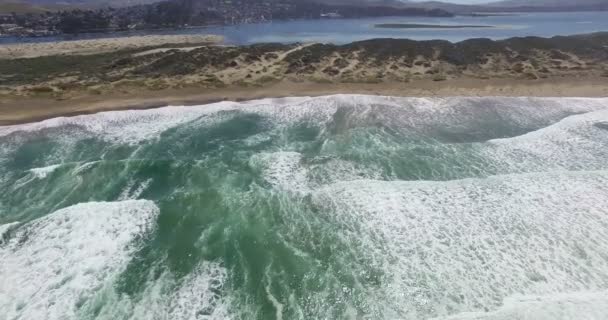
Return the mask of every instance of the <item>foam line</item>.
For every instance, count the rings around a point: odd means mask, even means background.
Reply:
[[[44,167],[38,168],[34,168],[29,170],[35,177],[39,179],[43,179],[53,172],[62,165],[59,164],[57,165],[52,165]]]
[[[563,117],[568,114],[588,112],[608,108],[608,98],[509,98],[505,97],[477,98],[456,97],[448,98],[406,98],[360,95],[334,95],[314,98],[305,97],[299,98],[265,99],[242,102],[223,102],[189,107],[173,106],[146,110],[116,111],[102,112],[97,114],[55,118],[34,123],[0,127],[0,137],[19,132],[34,132],[50,128],[67,127],[76,127],[112,142],[133,143],[157,137],[163,132],[178,125],[193,121],[223,111],[237,111],[254,112],[271,117],[276,121],[291,122],[305,119],[319,121],[329,121],[339,107],[364,108],[371,110],[378,107],[398,110],[397,114],[389,111],[382,119],[417,128],[425,128],[442,125],[451,122],[455,124],[475,121],[480,112],[496,115],[506,116],[514,123],[527,124],[528,122]],[[360,116],[364,117],[366,113],[361,111]]]

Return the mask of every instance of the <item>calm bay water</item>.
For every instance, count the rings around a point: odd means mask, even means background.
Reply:
[[[511,16],[475,17],[458,16],[453,18],[414,18],[392,17],[361,19],[306,21],[279,22],[267,24],[240,26],[208,30],[212,33],[224,35],[228,41],[241,44],[248,44],[262,42],[323,42],[341,44],[373,38],[406,38],[416,40],[429,40],[438,39],[452,41],[460,41],[472,38],[482,38],[501,39],[519,36],[536,36],[549,37],[559,35],[568,35],[604,31],[608,31],[608,12],[588,12],[584,13],[523,13]],[[496,28],[435,29],[386,29],[373,27],[383,23],[431,24],[446,25],[482,25],[493,26]]]
[[[417,18],[389,17],[364,19],[302,20],[220,27],[197,28],[178,30],[169,30],[154,32],[127,32],[108,34],[88,34],[73,36],[25,39],[13,38],[0,38],[0,43],[11,43],[27,41],[54,41],[64,39],[82,39],[149,34],[215,34],[224,36],[227,42],[233,44],[250,44],[264,42],[280,42],[284,43],[305,42],[321,42],[341,44],[373,38],[405,38],[420,40],[442,39],[452,41],[459,41],[471,38],[481,38],[501,39],[519,36],[536,36],[549,37],[559,35],[569,35],[604,31],[608,31],[608,12],[575,12],[573,13],[523,13],[505,16],[479,17],[458,16],[453,18]],[[374,25],[384,23],[438,24],[455,25],[487,25],[495,28],[437,29],[385,29],[375,28]]]
[[[401,98],[343,95],[317,98],[295,98],[103,113],[0,128],[0,319],[571,319],[606,319],[608,305],[608,99],[494,98]]]

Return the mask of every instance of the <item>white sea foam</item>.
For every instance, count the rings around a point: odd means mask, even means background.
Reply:
[[[136,249],[135,239],[145,234],[152,226],[159,209],[151,201],[125,201],[106,203],[84,203],[65,208],[21,226],[9,240],[7,244],[0,247],[0,314],[9,319],[73,319],[77,317],[79,305],[84,304],[94,293],[114,278],[126,265],[132,252]]]
[[[473,179],[445,182],[402,182],[364,181],[341,183],[322,188],[313,194],[313,201],[328,212],[343,240],[356,252],[363,252],[365,260],[385,272],[381,295],[370,289],[370,305],[379,305],[381,309],[374,311],[385,317],[415,319],[431,315],[444,316],[456,313],[499,309],[505,298],[518,294],[545,296],[570,292],[608,290],[608,261],[605,257],[608,247],[608,171],[590,172],[571,172],[500,176],[484,179]]]
[[[62,165],[51,165],[46,167],[34,168],[27,171],[31,174],[22,177],[14,182],[11,187],[14,191],[15,190],[22,188],[31,182],[35,181],[39,179],[44,179],[50,174],[54,172],[58,168]]]
[[[578,115],[570,116],[554,124],[536,131],[517,137],[489,141],[483,150],[483,155],[497,164],[514,169],[532,171],[543,171],[551,169],[574,170],[597,170],[606,168],[608,156],[608,131],[597,125],[608,121],[608,109]]]
[[[272,114],[286,106],[293,106],[282,112],[278,112],[276,116],[277,120],[319,114],[314,110],[306,108],[292,108],[306,102],[310,98],[282,98],[280,99],[264,99],[238,103],[234,102],[222,102],[204,105],[186,107],[182,106],[170,106],[156,109],[101,112],[93,115],[85,115],[70,117],[62,117],[50,119],[35,123],[0,127],[0,137],[19,132],[34,132],[50,128],[71,127],[69,126],[80,128],[91,134],[112,142],[127,143],[137,143],[144,140],[155,138],[167,130],[205,117],[223,111],[249,110],[263,114]]]
[[[333,158],[331,159],[322,159],[319,164],[311,164],[308,169],[310,172],[308,175],[310,180],[323,185],[343,181],[349,181],[365,179],[381,179],[381,174],[382,170],[376,165],[372,164],[367,164],[367,168],[363,168],[355,163],[345,160]]]
[[[600,98],[523,98],[501,97],[474,98],[460,97],[438,98],[408,98],[355,95],[339,95],[335,96],[323,97],[311,101],[316,105],[324,106],[329,105],[333,115],[338,107],[348,107],[351,111],[349,115],[349,122],[354,123],[363,121],[397,127],[404,128],[418,132],[429,132],[437,129],[471,127],[492,119],[514,126],[525,127],[534,127],[543,124],[547,125],[573,114],[591,112],[608,108],[608,99]]]
[[[536,172],[555,170],[601,170],[606,168],[608,156],[608,131],[597,124],[608,122],[608,109],[595,104],[596,100],[590,101],[591,107],[585,104],[561,107],[561,102],[556,104],[542,100],[538,107],[546,111],[534,111],[535,117],[552,117],[563,120],[524,135],[475,143],[472,150],[464,149],[458,145],[443,143],[433,144],[439,149],[438,156],[445,157],[442,161],[449,163],[454,161],[457,156],[465,158],[464,163],[470,167],[470,176],[476,176],[475,170],[484,174],[493,174],[497,172],[502,174]],[[294,152],[259,153],[252,157],[250,164],[259,170],[267,182],[284,190],[302,191],[321,184],[362,179],[381,179],[382,169],[372,163],[365,164],[365,166],[337,158],[322,159],[303,162],[301,154]],[[379,148],[381,154],[390,154],[403,147],[397,140],[388,145],[385,141],[375,141],[366,136],[362,140]],[[512,117],[518,121],[531,121],[525,116],[527,111],[523,108],[513,114],[520,114]],[[340,139],[324,145],[322,149],[339,149]],[[567,114],[581,112],[587,108],[600,110],[567,116]],[[363,145],[359,148],[371,152],[377,150],[367,145]],[[355,136],[351,134],[346,138],[351,145],[355,143]],[[423,98],[415,108],[426,109]],[[360,110],[354,117],[365,117],[365,110]],[[505,105],[497,109],[510,109]],[[522,125],[530,126],[532,122]],[[439,174],[438,180],[444,178]],[[336,153],[330,150],[328,154]],[[565,108],[570,108],[566,113]]]
[[[232,111],[247,108],[259,109],[261,111],[271,108],[276,108],[281,106],[269,103],[274,100],[266,99],[242,103],[228,102],[223,102],[206,105],[188,107],[182,106],[172,106],[147,110],[116,111],[102,112],[97,114],[55,118],[35,123],[0,127],[0,137],[19,132],[34,132],[50,128],[67,127],[71,126],[81,128],[90,133],[112,142],[129,143],[137,143],[143,140],[156,138],[165,131],[176,126],[200,119],[205,116],[223,111]],[[283,103],[294,103],[305,98],[293,98],[276,100]]]
[[[170,297],[169,314],[169,319],[189,319],[193,320],[202,319],[214,320],[227,319],[231,319],[228,307],[228,301],[222,294],[227,276],[227,270],[216,263],[203,262],[183,280],[177,291]]]
[[[0,226],[0,243],[1,245],[4,241],[4,235],[9,231],[15,226],[19,224],[19,222],[17,221],[15,222],[9,223],[1,225]]]
[[[423,130],[445,124],[450,124],[456,126],[477,121],[481,112],[488,114],[499,115],[506,120],[524,125],[541,121],[558,120],[568,114],[588,112],[608,108],[608,99],[602,98],[514,98],[500,97],[478,98],[405,98],[359,95],[332,95],[334,96],[253,100],[246,102],[224,102],[190,107],[176,106],[145,110],[99,112],[98,114],[56,118],[35,123],[0,127],[0,137],[17,132],[34,132],[49,128],[70,127],[78,127],[94,135],[112,142],[129,143],[137,143],[143,140],[155,138],[167,130],[183,124],[204,118],[222,111],[240,111],[253,112],[267,116],[278,122],[288,122],[306,120],[322,123],[331,120],[336,111],[341,107],[358,108],[354,118],[364,118],[378,108],[386,110],[395,109],[399,111],[380,114],[379,120]],[[65,134],[66,139],[72,138],[70,134]],[[368,110],[367,113],[359,109]]]
[[[302,191],[308,189],[308,185],[307,171],[300,164],[301,160],[301,154],[294,152],[277,152],[273,153],[263,153],[254,155],[250,161],[250,165],[254,168],[261,171],[262,175],[266,181],[275,187],[283,190],[298,191]]]
[[[149,179],[137,184],[133,181],[129,181],[117,199],[120,201],[131,199],[138,199],[141,195],[149,186],[153,179]]]
[[[239,112],[256,112],[278,125],[307,120],[340,136],[342,129],[380,124],[407,132],[427,134],[432,137],[438,130],[482,127],[487,119],[502,121],[531,134],[477,143],[474,150],[500,173],[554,171],[549,173],[505,176],[447,182],[387,182],[361,179],[379,179],[381,170],[336,158],[317,164],[291,148],[254,155],[249,164],[275,189],[312,193],[314,204],[338,226],[339,239],[348,243],[355,255],[363,253],[375,268],[386,273],[380,287],[368,288],[370,309],[389,318],[421,318],[429,315],[499,319],[564,312],[563,319],[589,306],[584,300],[605,304],[605,291],[608,287],[608,261],[605,257],[608,240],[608,172],[562,172],[557,170],[606,170],[608,135],[598,123],[608,122],[608,98],[400,98],[354,95],[339,95],[315,98],[266,99],[240,103],[226,102],[194,107],[169,107],[150,110],[106,112],[92,115],[52,119],[32,124],[0,127],[0,138],[15,132],[35,132],[49,128],[66,128],[59,138],[77,140],[89,135],[68,134],[74,128],[110,142],[133,144],[156,138],[169,129],[190,124],[195,127],[221,121]],[[0,313],[12,319],[77,317],[77,308],[122,270],[132,252],[133,239],[147,231],[158,210],[150,201],[128,201],[116,203],[76,205],[24,225],[12,232],[8,243],[0,247]],[[219,264],[205,263],[182,280],[167,272],[156,282],[151,281],[143,297],[115,297],[127,307],[116,312],[113,305],[105,305],[99,315],[132,314],[135,319],[186,319],[228,318],[228,302],[218,294],[228,273]],[[125,187],[121,199],[138,198],[150,181]],[[46,178],[57,167],[33,168],[27,179]],[[251,147],[269,138],[263,134],[245,140]],[[87,163],[73,171],[73,175],[93,167],[96,162]],[[519,294],[537,296],[537,301],[515,297]],[[310,182],[315,179],[325,188]],[[579,295],[575,292],[600,292]]]
[[[524,320],[535,320],[578,319],[596,320],[605,319],[608,314],[608,291],[601,292],[582,292],[566,294],[558,294],[547,296],[518,296],[508,298],[498,310],[491,312],[484,313],[478,312],[464,313],[435,320],[509,320],[513,319]]]
[[[58,164],[56,165],[52,165],[44,167],[38,168],[34,168],[29,170],[35,177],[39,179],[43,179],[47,177],[48,175],[52,173],[58,168],[62,165]]]
[[[148,280],[146,287],[139,297],[135,296],[121,295],[114,291],[106,295],[103,307],[98,312],[98,319],[122,319],[145,320],[170,319],[201,320],[216,320],[231,319],[233,315],[229,312],[230,298],[225,295],[225,284],[227,277],[227,270],[218,263],[203,260],[196,268],[183,278],[179,279],[172,273],[167,271]]]
[[[93,161],[91,162],[79,163],[76,168],[72,171],[72,175],[78,175],[83,173],[94,167],[101,162],[99,161]]]
[[[21,125],[9,126],[0,128],[0,137],[16,132],[34,132],[49,128],[73,126],[81,128],[92,134],[113,142],[134,143],[156,137],[168,129],[187,122],[195,120],[208,113],[230,108],[230,104],[225,103],[210,105],[203,109],[194,107],[167,107],[155,109],[138,111],[117,111],[103,112],[93,115],[84,115],[80,116],[55,118],[36,123]]]

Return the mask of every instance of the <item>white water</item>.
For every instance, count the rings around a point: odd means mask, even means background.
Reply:
[[[254,100],[247,102],[223,102],[189,107],[175,106],[145,110],[99,112],[98,114],[55,118],[35,123],[0,127],[0,137],[19,132],[35,132],[50,128],[71,127],[78,127],[93,136],[100,137],[111,142],[134,144],[144,140],[157,138],[163,131],[194,121],[217,121],[217,119],[209,119],[208,116],[227,111],[248,111],[268,116],[279,122],[293,122],[299,120],[317,121],[322,123],[330,120],[340,106],[363,108],[354,115],[364,119],[366,114],[365,110],[370,111],[377,107],[398,109],[385,119],[387,123],[396,122],[403,126],[409,126],[425,131],[430,127],[446,125],[461,126],[475,121],[480,116],[479,112],[503,116],[504,120],[523,125],[543,120],[548,123],[552,120],[558,120],[569,114],[595,111],[608,108],[608,98],[519,98],[499,97],[477,98],[454,97],[450,98],[405,98],[359,95],[334,95],[325,97],[309,98],[310,97]],[[72,137],[82,139],[82,136]],[[62,137],[69,138],[70,134]]]
[[[338,214],[327,218],[339,224],[345,241],[353,243],[355,251],[361,251],[388,273],[383,294],[370,299],[386,299],[386,308],[391,309],[387,318],[418,318],[430,313],[447,314],[457,312],[498,308],[504,299],[515,294],[534,295],[552,295],[605,289],[608,285],[608,261],[605,256],[608,246],[602,239],[608,238],[608,171],[594,172],[529,174],[445,182],[397,182],[363,181],[334,184],[314,193],[314,202]]]
[[[45,178],[54,171],[62,165],[51,165],[44,167],[40,168],[36,168],[30,169],[30,171],[35,177],[39,179],[43,179]]]
[[[137,247],[136,239],[145,235],[152,228],[158,209],[151,201],[127,201],[111,203],[84,203],[62,209],[49,215],[20,226],[6,245],[0,247],[0,315],[6,319],[71,319],[76,317],[79,304],[91,298],[100,288],[110,285],[112,280],[125,266],[131,254]]]
[[[307,197],[319,212],[316,217],[345,245],[331,254],[345,269],[326,269],[333,279],[353,276],[356,289],[365,289],[364,312],[379,318],[421,319],[432,315],[444,319],[603,319],[608,313],[608,244],[608,131],[599,124],[608,122],[608,98],[398,98],[350,95],[313,98],[266,99],[242,103],[222,103],[192,107],[170,107],[152,110],[111,112],[68,118],[60,118],[27,125],[0,127],[0,136],[45,133],[47,129],[59,130],[58,140],[68,143],[91,136],[116,144],[137,145],[161,138],[166,130],[219,122],[228,118],[224,112],[249,112],[266,117],[281,130],[296,122],[312,122],[336,133],[320,143],[319,154],[311,161],[297,143],[283,143],[248,157],[248,168],[258,173],[271,190],[301,199]],[[143,291],[128,297],[115,289],[116,281],[154,225],[160,210],[152,201],[136,200],[156,188],[157,178],[133,174],[117,191],[117,202],[77,204],[30,222],[0,225],[0,240],[7,237],[8,243],[0,245],[0,319],[74,319],[98,312],[99,318],[126,319],[227,319],[235,315],[228,286],[232,275],[220,261],[201,261],[190,274],[179,276],[167,269],[147,276]],[[471,128],[488,131],[464,141],[437,143],[443,161],[437,163],[448,166],[454,154],[463,150],[473,152],[476,158],[463,160],[462,166],[482,166],[452,181],[407,181],[385,173],[379,163],[382,157],[400,155],[397,151],[416,146],[355,130],[360,127],[372,127],[377,123],[403,130],[405,140],[423,135],[447,139]],[[260,287],[280,318],[293,309],[322,315],[333,307],[327,297],[335,295],[349,303],[351,288],[328,287],[307,297],[281,297],[269,265]],[[59,158],[45,166],[38,165],[6,190],[18,191],[67,170],[57,170]],[[341,146],[361,142],[360,148],[376,157],[377,163],[357,163],[355,158],[338,157]],[[520,130],[506,138],[479,124],[494,118]],[[81,174],[95,171],[98,161],[71,163],[73,180],[82,183]],[[371,286],[357,278],[364,265],[382,273],[382,278]],[[171,180],[178,194],[191,192],[181,185],[201,176],[178,175]],[[245,145],[253,146],[273,138],[266,132],[248,137]],[[312,254],[284,240],[301,257],[309,259]],[[346,315],[360,316],[354,305],[348,305]],[[302,205],[285,196],[285,207]],[[78,127],[82,135],[70,133],[64,126]],[[306,220],[303,229],[319,227]],[[446,180],[440,173],[427,179]],[[215,175],[233,175],[228,169]],[[201,234],[200,247],[208,240]],[[239,201],[226,197],[223,201]]]
[[[605,319],[608,314],[608,292],[603,291],[601,292],[581,292],[566,294],[558,294],[546,296],[517,296],[506,299],[501,307],[495,311],[484,313],[464,313],[440,319],[442,320],[509,320],[513,319],[524,320],[543,320],[566,319],[589,320],[598,320]]]

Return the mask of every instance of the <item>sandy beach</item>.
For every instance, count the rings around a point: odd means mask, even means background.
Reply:
[[[163,45],[206,44],[215,43],[219,43],[223,40],[222,37],[213,35],[148,35],[144,36],[115,37],[109,38],[85,40],[33,43],[25,43],[5,45],[0,45],[0,59],[34,58],[37,57],[59,55],[88,55],[127,49],[133,49]]]
[[[480,39],[459,43],[379,39],[341,46],[326,44],[260,44],[249,46],[217,46],[221,39],[215,36],[151,36],[0,46],[0,126],[42,120],[48,118],[111,110],[140,109],[176,105],[198,105],[220,101],[238,101],[291,96],[317,96],[337,94],[363,94],[424,97],[457,96],[608,97],[608,33],[553,39],[511,39],[496,41]]]
[[[608,82],[605,77],[571,78],[565,77],[560,79],[536,80],[490,79],[490,80],[466,78],[438,82],[430,80],[422,80],[409,83],[345,84],[326,84],[306,82],[298,83],[286,81],[262,87],[234,87],[213,89],[193,88],[154,90],[122,90],[109,95],[82,94],[65,100],[59,100],[47,97],[10,97],[0,98],[0,126],[38,121],[54,117],[93,113],[112,110],[143,109],[168,106],[198,105],[222,101],[241,101],[265,98],[296,96],[317,96],[337,94],[368,94],[394,96],[434,97],[461,96],[520,96],[543,97],[608,97]]]

